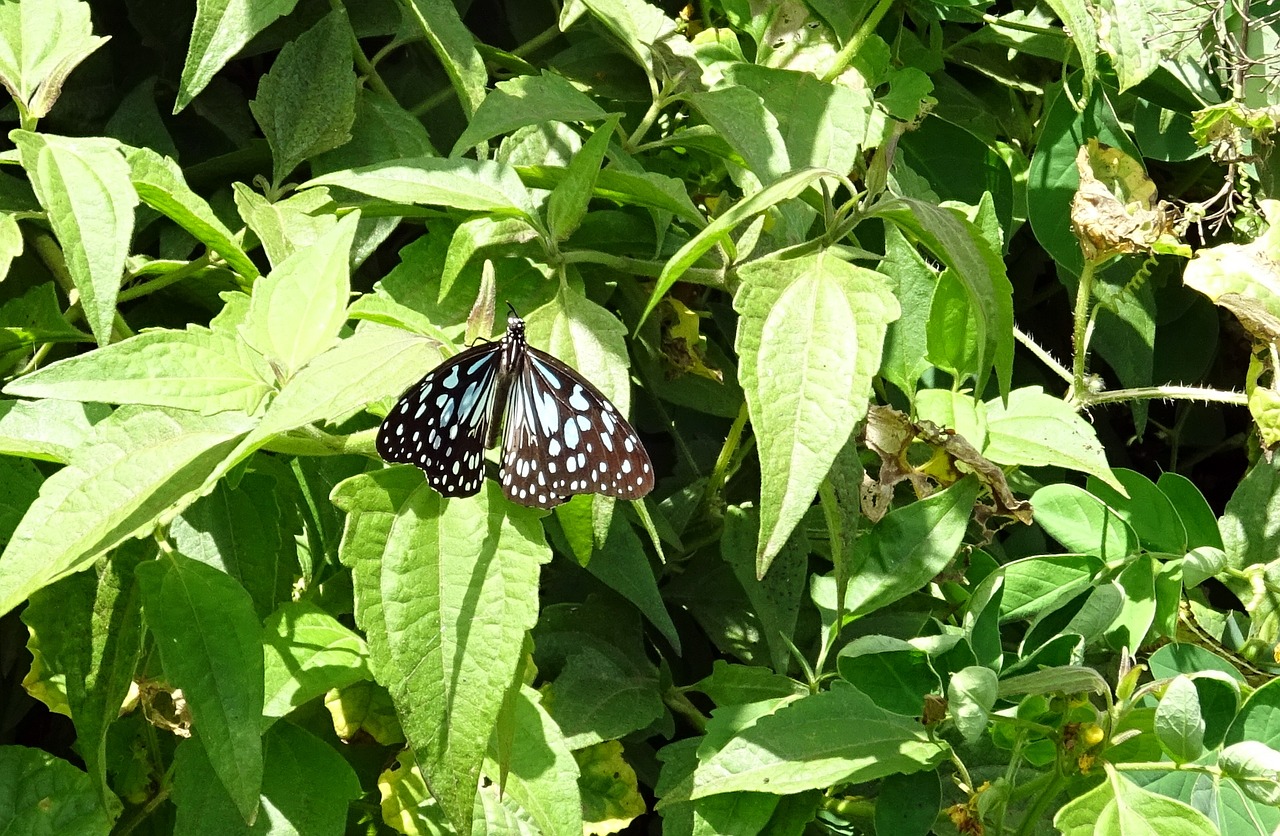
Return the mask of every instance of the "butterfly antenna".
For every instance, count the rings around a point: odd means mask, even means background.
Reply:
[[[507,300],[507,305],[512,315],[519,317],[518,313],[511,302]]]

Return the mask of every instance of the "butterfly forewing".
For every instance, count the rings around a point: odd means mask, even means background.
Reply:
[[[635,431],[606,397],[574,370],[547,353],[527,346],[518,361],[508,403],[500,478],[505,495],[518,503],[543,508],[555,507],[577,493],[600,493],[628,499],[643,497],[654,485],[651,462]]]
[[[496,414],[502,407],[497,401],[503,342],[492,342],[467,349],[434,369],[401,397],[381,425],[376,440],[377,451],[385,461],[414,464],[423,471],[429,484],[444,496],[470,496],[478,491],[484,477],[484,452]]]

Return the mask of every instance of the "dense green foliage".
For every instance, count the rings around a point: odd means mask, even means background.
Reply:
[[[869,2],[712,0],[681,10],[632,0],[316,1],[0,0],[0,76],[12,100],[0,196],[0,833],[67,833],[852,834],[1271,834],[1280,818],[1280,469],[1269,453],[1280,440],[1280,171],[1275,154],[1280,36],[1273,5],[1182,0],[909,0]],[[634,419],[659,473],[657,490],[634,504],[585,494],[547,513],[510,503],[491,479],[476,497],[442,499],[413,467],[378,460],[375,429],[396,397],[442,359],[496,332],[508,302],[528,320],[530,343],[572,364]]]

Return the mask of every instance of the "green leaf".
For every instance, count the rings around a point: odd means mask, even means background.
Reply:
[[[1123,608],[1107,633],[1107,643],[1115,649],[1143,647],[1147,644],[1157,611],[1156,573],[1158,568],[1157,560],[1152,555],[1139,555],[1115,578],[1122,591]]]
[[[1243,741],[1227,747],[1220,755],[1219,764],[1225,775],[1235,781],[1246,794],[1256,802],[1270,806],[1280,806],[1280,752],[1258,741]]]
[[[961,380],[971,377],[980,377],[983,371],[981,349],[975,338],[981,332],[981,327],[975,317],[966,289],[952,270],[946,269],[938,278],[930,303],[926,329],[928,344],[925,360]]]
[[[276,364],[282,381],[287,381],[312,359],[337,343],[340,329],[347,319],[346,309],[350,292],[350,253],[359,213],[351,213],[311,247],[296,252],[255,283],[247,318],[239,332],[249,346]]]
[[[0,495],[0,546],[6,545],[9,541],[25,513],[37,497],[45,477],[32,461],[5,456],[0,458],[0,484],[6,485],[7,491]]]
[[[9,611],[33,592],[62,577],[85,568],[99,556],[130,537],[150,531],[162,513],[192,503],[205,480],[250,427],[243,416],[231,413],[213,417],[154,409],[123,408],[94,427],[83,445],[75,451],[69,464],[44,482],[39,497],[27,512],[0,560],[0,614]]]
[[[987,667],[969,666],[953,674],[947,686],[948,707],[957,728],[967,743],[975,743],[986,730],[990,715],[998,696],[999,685],[996,673]]]
[[[1178,675],[1170,681],[1156,708],[1154,723],[1155,732],[1164,751],[1179,764],[1196,760],[1204,752],[1205,722],[1201,712],[1197,690],[1191,679],[1184,675]]]
[[[111,414],[111,409],[107,405],[92,403],[85,404],[49,399],[35,401],[0,401],[0,454],[24,457],[65,464],[91,433],[94,425]]]
[[[362,638],[339,622],[337,618],[306,602],[291,602],[285,604],[265,621],[262,640],[265,648],[265,699],[263,713],[268,722],[286,715],[294,709],[334,689],[340,689],[358,681],[373,680],[366,663],[368,650]]]
[[[504,217],[517,217],[532,221],[536,215],[528,192],[512,168],[500,162],[453,158],[419,157],[382,163],[330,173],[308,181],[306,187],[333,186],[344,188],[382,200],[400,204],[447,207],[470,212],[485,212]]]
[[[1040,126],[1041,133],[1028,170],[1028,218],[1037,239],[1061,268],[1078,275],[1083,267],[1083,257],[1078,240],[1064,219],[1069,218],[1071,204],[1079,185],[1079,174],[1075,161],[1078,149],[1091,139],[1119,149],[1134,159],[1141,159],[1142,155],[1119,122],[1102,85],[1094,84],[1092,97],[1084,97],[1084,111],[1078,113],[1074,103],[1079,97],[1079,77],[1073,76],[1067,79],[1062,88],[1051,91]],[[1092,23],[1084,23],[1091,28],[1072,31],[1083,33],[1092,30]],[[1087,18],[1092,12],[1086,8],[1082,13]]]
[[[407,0],[403,3],[405,24],[424,36],[449,77],[465,115],[470,119],[484,100],[488,79],[488,72],[475,44],[475,38],[462,21],[457,8],[446,0]]]
[[[795,630],[806,588],[809,549],[799,532],[787,540],[763,577],[757,578],[759,515],[756,509],[731,506],[725,510],[724,529],[720,544],[721,557],[733,568],[734,574],[746,593],[753,612],[760,621],[774,670],[785,675],[792,660],[790,649],[796,645]]]
[[[1097,557],[1081,554],[1031,556],[1008,564],[1003,567],[1005,581],[1000,610],[1000,622],[1030,618],[1052,611],[1091,586],[1096,575],[1103,570],[1103,562]]]
[[[947,745],[931,741],[918,720],[886,712],[855,688],[837,683],[832,689],[787,704],[756,720],[712,754],[703,757],[694,776],[693,799],[734,791],[764,792],[782,795],[844,783],[859,783],[897,773],[910,773],[930,768],[945,757]],[[832,724],[831,717],[841,717],[845,722]]]
[[[436,344],[399,329],[369,323],[315,358],[285,384],[271,404],[250,438],[253,443],[265,442],[274,436],[314,422],[338,423],[376,401],[401,394],[441,360],[440,352]]]
[[[247,829],[230,797],[218,781],[209,754],[198,737],[179,744],[174,757],[174,800],[177,810],[173,831],[194,836],[219,836],[230,833],[285,832],[303,834],[337,834],[345,831],[350,803],[362,793],[358,778],[342,754],[327,742],[286,721],[273,726],[263,737],[263,757],[265,768],[260,799],[262,807],[255,827]]]
[[[1046,532],[1070,551],[1082,554],[1095,555],[1107,562],[1121,562],[1138,551],[1138,543],[1130,527],[1102,501],[1081,488],[1065,483],[1056,483],[1042,488],[1032,495],[1036,521]]]
[[[95,782],[103,808],[114,817],[122,808],[108,781],[108,769],[114,768],[107,751],[108,732],[129,692],[143,647],[140,601],[133,575],[137,563],[155,556],[155,545],[136,541],[117,549],[108,559],[97,562],[94,572],[77,573],[33,594],[21,617],[37,642],[46,674],[63,678],[67,699],[76,728],[77,750]]]
[[[732,246],[728,234],[735,228],[774,206],[799,195],[816,180],[834,173],[823,169],[804,169],[793,173],[735,204],[705,227],[668,260],[651,294],[641,318],[641,325],[665,295],[684,273],[706,253],[718,245]]]
[[[682,181],[656,172],[642,171],[624,171],[612,167],[597,171],[592,197],[612,201],[622,205],[633,205],[669,213],[699,228],[706,226],[706,219],[693,203]],[[568,175],[568,168],[548,166],[526,166],[516,168],[524,184],[530,188],[555,189]]]
[[[310,246],[336,226],[338,219],[336,214],[337,206],[327,189],[321,188],[300,190],[281,200],[271,202],[244,184],[236,182],[232,186],[237,210],[251,232],[257,236],[271,264],[278,267],[284,260],[298,251]]]
[[[263,659],[259,623],[249,596],[239,584],[217,569],[176,553],[138,566],[137,573],[147,625],[154,636],[168,682],[182,690],[192,716],[193,733],[207,753],[218,780],[227,791],[245,822],[251,822],[258,812],[263,776],[263,757],[260,733],[264,694]]]
[[[292,506],[281,494],[281,486],[275,478],[258,472],[242,474],[234,487],[226,481],[219,481],[210,493],[197,501],[171,521],[168,534],[176,549],[185,556],[219,569],[243,585],[253,601],[259,618],[274,611],[280,601],[288,601],[293,593],[293,585],[301,573],[298,564],[298,543],[288,532],[295,519]]]
[[[980,487],[977,479],[970,476],[944,490],[891,511],[861,536],[856,545],[855,564],[845,601],[846,613],[850,615],[865,614],[887,606],[926,585],[952,562],[960,546]]]
[[[1097,19],[1094,10],[1084,0],[1047,0],[1046,4],[1062,22],[1075,47],[1082,71],[1082,85],[1084,97],[1089,98],[1098,76],[1098,58],[1102,53],[1098,39]]]
[[[983,389],[990,369],[994,366],[1001,393],[1009,393],[1013,358],[1013,324],[1012,287],[999,253],[974,225],[956,211],[914,199],[896,197],[877,204],[871,215],[892,222],[913,238],[922,243],[947,267],[951,269],[968,296],[976,331],[978,350],[978,391]]]
[[[654,44],[661,43],[669,49],[674,49],[676,39],[676,23],[657,7],[647,2],[635,2],[631,0],[582,0],[582,4],[623,47],[646,74],[653,78],[655,74]],[[570,5],[566,4],[564,11],[569,12]]]
[[[446,500],[427,487],[416,467],[397,467],[348,479],[334,488],[331,500],[348,513],[339,556],[353,572],[357,620],[369,641],[369,663],[378,681],[388,687],[400,713],[404,729],[437,799],[459,832],[469,832],[481,762],[505,692],[511,686],[526,632],[536,620],[539,565],[550,558],[535,512],[506,502],[495,482],[473,498]]]
[[[1092,476],[1086,484],[1088,491],[1104,501],[1134,530],[1141,546],[1149,551],[1181,554],[1188,549],[1186,533],[1178,513],[1169,498],[1151,481],[1141,474],[1126,468],[1112,469],[1112,474],[1123,486],[1128,497]]]
[[[1161,473],[1156,483],[1161,492],[1169,499],[1180,519],[1187,535],[1188,546],[1193,549],[1206,546],[1220,549],[1224,548],[1215,513],[1197,486],[1186,477],[1175,473]]]
[[[845,172],[857,169],[865,146],[868,126],[874,108],[868,91],[821,80],[812,73],[736,61],[726,66],[724,76],[729,85],[724,90],[748,89],[757,93],[776,123],[776,129],[785,146],[782,155],[791,168],[816,167]],[[723,114],[726,127],[752,125],[759,134],[762,122],[752,123],[748,111]],[[737,148],[734,139],[741,132],[717,128],[717,132]],[[710,94],[695,94],[693,100],[697,106],[700,97]],[[761,177],[766,183],[773,178]]]
[[[209,83],[218,71],[258,34],[278,18],[290,14],[298,0],[261,0],[257,2],[245,2],[241,0],[209,0],[198,5],[174,109],[175,114],[185,108]]]
[[[764,184],[774,183],[800,165],[793,166],[776,117],[765,106],[765,102],[759,94],[745,86],[727,86],[712,91],[691,93],[689,100],[698,113],[746,164],[747,168]]]
[[[1162,50],[1156,46],[1159,31],[1168,27],[1158,19],[1163,15],[1178,13],[1173,9],[1161,9],[1160,4],[1131,0],[1101,0],[1095,13],[1107,21],[1098,34],[1104,51],[1109,55],[1116,77],[1118,92],[1123,93],[1151,76],[1158,68],[1163,57]],[[1072,35],[1078,46],[1082,46],[1080,37],[1073,30]],[[1084,31],[1091,34],[1096,31],[1090,27]],[[1072,25],[1078,21],[1073,18]]]
[[[648,558],[640,539],[621,514],[611,514],[607,539],[586,567],[591,574],[629,600],[679,653],[681,648],[680,637],[664,602]]]
[[[804,686],[794,680],[763,667],[732,664],[718,658],[713,663],[712,673],[691,687],[707,695],[717,706],[738,705],[800,695],[804,693]]]
[[[1107,466],[1105,454],[1091,425],[1062,400],[1047,394],[1038,386],[1020,388],[1009,393],[1007,404],[1002,404],[998,398],[987,402],[987,441],[982,453],[998,464],[1014,466],[1059,466],[1093,475],[1122,494],[1125,488]]]
[[[70,138],[18,130],[9,134],[21,154],[22,164],[62,248],[68,271],[80,295],[85,315],[100,346],[110,343],[117,299],[134,224],[134,209],[138,201],[118,142],[100,138]]]
[[[277,56],[269,72],[260,78],[256,99],[248,103],[273,152],[273,185],[279,187],[298,165],[316,155],[340,146],[351,138],[350,130],[355,118],[356,76],[352,68],[352,33],[344,12],[334,10],[305,32],[286,43]]]
[[[885,257],[876,268],[893,282],[892,289],[901,306],[902,316],[888,326],[881,374],[909,398],[913,397],[918,381],[930,364],[926,357],[928,324],[937,275],[897,226],[890,224],[885,229]]]
[[[9,383],[4,393],[26,397],[122,404],[142,404],[188,410],[210,415],[226,411],[255,412],[272,390],[270,369],[257,354],[234,336],[193,325],[185,331],[149,331],[94,351],[59,361]]]
[[[1214,836],[1220,832],[1203,813],[1187,804],[1144,790],[1108,766],[1107,780],[1088,792],[1069,801],[1054,817],[1054,824],[1064,836],[1093,836],[1097,834],[1115,834],[1119,836]]]
[[[578,783],[579,769],[567,742],[543,705],[537,691],[526,685],[515,692],[514,726],[515,730],[503,794],[505,799],[518,805],[522,813],[533,821],[542,833],[582,833],[582,801]],[[485,775],[496,776],[500,772],[492,743],[484,767]]]
[[[62,312],[61,305],[53,283],[48,282],[32,287],[20,296],[10,299],[0,307],[0,356],[9,351],[28,351],[44,344],[59,343],[83,343],[94,342],[92,337],[69,324]]]
[[[808,507],[847,437],[866,413],[872,378],[879,366],[886,327],[900,313],[880,274],[842,262],[829,254],[784,261],[753,263],[740,269],[741,284],[733,304],[742,317],[737,336],[741,380],[761,452],[761,528],[755,573],[762,578]]]
[[[606,117],[605,111],[562,76],[544,71],[539,75],[523,75],[498,84],[485,97],[468,122],[465,130],[455,143],[449,156],[456,157],[482,142],[497,136],[510,133],[522,127],[556,121],[568,123],[601,121]]]
[[[605,120],[573,157],[565,170],[565,177],[555,188],[548,199],[547,208],[547,227],[553,239],[559,241],[565,240],[577,229],[586,213],[595,182],[619,118],[616,114]]]
[[[19,225],[15,217],[7,212],[0,212],[0,281],[9,274],[13,259],[21,255],[24,249],[24,243]]]
[[[639,618],[598,595],[579,605],[560,605],[543,611],[533,637],[536,665],[544,672],[556,671],[549,685],[543,689],[545,704],[571,749],[577,749],[620,738],[652,724],[664,715],[658,672],[646,657]]]
[[[382,160],[424,156],[438,156],[425,127],[417,117],[403,106],[389,93],[362,86],[357,90],[355,106],[355,120],[351,130],[352,139],[344,145],[314,157],[311,161],[312,174],[318,175],[326,172],[372,164]]]
[[[1003,699],[1019,695],[1038,695],[1056,693],[1066,694],[1087,693],[1104,694],[1111,688],[1104,678],[1095,670],[1080,666],[1062,666],[1043,669],[1032,673],[1006,678],[1000,682],[999,697]]]
[[[886,777],[876,798],[874,820],[877,833],[892,833],[898,836],[929,836],[942,808],[942,786],[939,774],[935,771],[891,775]]]
[[[247,279],[255,279],[259,274],[258,269],[242,247],[236,235],[224,225],[207,202],[188,187],[182,169],[171,159],[148,148],[133,148],[126,153],[132,183],[140,199],[149,206],[167,216],[224,260],[241,276]]]
[[[113,822],[99,805],[91,777],[70,763],[37,748],[10,745],[0,747],[0,826],[6,833],[53,834],[83,834],[87,836],[107,836],[112,830]]]
[[[490,248],[497,253],[502,253],[527,241],[531,235],[528,224],[522,220],[511,218],[495,218],[485,215],[480,215],[458,224],[451,237],[444,267],[440,276],[438,299],[446,298],[459,275],[477,253]]]
[[[841,677],[871,698],[879,707],[897,714],[916,717],[924,712],[925,696],[941,689],[940,680],[932,668],[926,651],[904,640],[882,635],[869,635],[856,638],[842,648],[837,657],[837,667]]]
[[[47,115],[59,97],[66,79],[81,62],[107,42],[110,38],[93,36],[89,3],[72,0],[48,0],[38,3],[7,3],[0,5],[0,41],[6,46],[0,53],[0,80],[25,114],[35,121]]]

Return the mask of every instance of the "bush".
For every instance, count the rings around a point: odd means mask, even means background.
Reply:
[[[15,833],[882,833],[1271,833],[1280,823],[1279,687],[1280,391],[1274,376],[1280,325],[1274,33],[1263,5],[880,3],[717,2],[666,10],[635,0],[534,3],[183,3],[10,0],[0,5],[0,76],[14,102],[0,198],[0,485],[0,625],[7,706],[0,753],[0,831]],[[658,476],[655,491],[636,502],[583,492],[547,512],[507,498],[496,451],[478,494],[442,497],[415,467],[378,458],[378,426],[401,394],[467,346],[499,338],[507,305],[526,319],[529,344],[562,359],[634,422]],[[511,384],[530,421],[518,454],[544,464],[577,432],[548,417],[581,395],[527,393],[533,378]],[[452,402],[404,427],[447,430],[483,391],[465,389],[475,348]],[[608,472],[646,463],[587,450]]]

